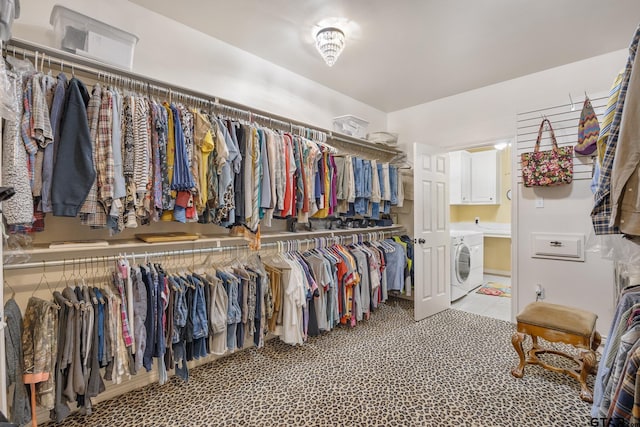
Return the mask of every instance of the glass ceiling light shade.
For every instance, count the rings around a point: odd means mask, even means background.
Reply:
[[[326,63],[329,67],[333,66],[345,47],[345,33],[336,27],[328,27],[320,30],[315,36],[316,42],[316,47]]]

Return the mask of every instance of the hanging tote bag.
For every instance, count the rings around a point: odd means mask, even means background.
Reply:
[[[575,152],[580,155],[591,155],[597,148],[597,141],[599,137],[600,131],[599,121],[590,101],[588,97],[584,101],[578,128],[578,143],[574,148]]]
[[[558,147],[556,138],[553,129],[549,120],[545,118],[540,125],[534,151],[521,154],[521,161],[523,180],[525,187],[544,186],[551,186],[571,183],[573,172],[573,147]],[[546,151],[539,151],[540,145],[545,123],[547,124],[551,134],[552,146],[552,150]]]

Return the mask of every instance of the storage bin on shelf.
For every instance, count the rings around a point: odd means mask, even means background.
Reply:
[[[374,132],[367,134],[366,139],[374,143],[384,144],[391,146],[396,146],[398,142],[398,133],[382,132]]]
[[[53,26],[54,30],[56,46],[63,50],[92,59],[112,64],[129,70],[133,69],[133,59],[135,46],[138,40],[137,36],[62,6],[56,4],[51,11],[50,22]]]
[[[369,122],[363,119],[353,115],[343,115],[345,116],[340,116],[333,119],[333,127],[335,131],[348,135],[360,138],[363,138],[366,132]]]

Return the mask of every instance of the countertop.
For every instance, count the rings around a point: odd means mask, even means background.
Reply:
[[[477,224],[470,222],[464,222],[450,223],[450,230],[455,231],[477,231],[483,233],[484,237],[495,238],[511,238],[511,224],[507,223],[499,223],[483,222],[481,221]]]

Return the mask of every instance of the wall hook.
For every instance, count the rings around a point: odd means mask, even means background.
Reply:
[[[571,106],[570,110],[573,111],[577,110],[576,109],[575,104],[572,98],[571,93],[569,93],[569,97],[571,105]]]

